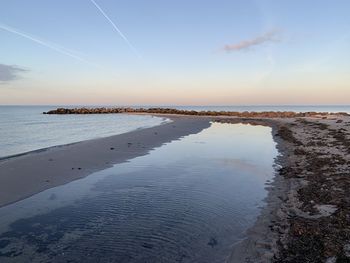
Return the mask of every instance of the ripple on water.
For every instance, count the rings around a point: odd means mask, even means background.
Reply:
[[[264,182],[272,178],[273,172],[272,164],[276,153],[270,129],[265,127],[222,124],[213,124],[211,128],[166,145],[153,151],[149,155],[137,158],[67,185],[46,191],[22,202],[0,210],[0,214],[16,212],[9,229],[0,234],[0,262],[27,262],[28,258],[33,262],[80,262],[83,257],[85,262],[222,262],[229,255],[232,244],[242,238],[245,230],[253,223],[259,211],[257,205],[261,205],[266,193]],[[39,209],[56,204],[50,211],[32,216],[26,216],[26,212],[20,213],[20,209],[34,204]],[[65,200],[64,205],[58,205],[61,200]],[[233,137],[227,140],[228,132]]]

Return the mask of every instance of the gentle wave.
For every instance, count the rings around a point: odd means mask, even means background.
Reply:
[[[116,114],[110,115],[96,115],[48,116],[41,113],[53,107],[12,107],[0,106],[0,158],[49,147],[77,142],[90,139],[110,136],[127,132],[134,130],[155,126],[167,121],[165,118],[161,118],[143,115],[120,115]]]

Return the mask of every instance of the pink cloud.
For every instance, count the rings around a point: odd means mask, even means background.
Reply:
[[[247,40],[246,40],[233,44],[224,45],[223,50],[228,52],[245,50],[250,48],[251,47],[261,45],[268,42],[276,42],[280,41],[280,39],[279,35],[280,31],[278,30],[272,30],[267,32],[260,36]]]

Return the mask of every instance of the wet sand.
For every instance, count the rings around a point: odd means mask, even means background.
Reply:
[[[0,161],[0,206],[12,203],[25,198],[42,191],[86,176],[96,171],[110,167],[114,164],[121,163],[133,158],[147,154],[151,150],[164,144],[190,134],[197,133],[210,126],[209,119],[202,119],[190,117],[182,118],[171,116],[173,122],[164,124],[150,128],[139,130],[119,135],[80,142],[73,144],[60,146],[32,152]]]
[[[83,257],[86,262],[200,262],[215,263],[224,262],[231,251],[232,244],[240,240],[248,228],[253,225],[267,192],[264,188],[267,180],[271,181],[274,177],[273,162],[278,153],[272,140],[270,127],[213,123],[211,127],[196,134],[190,135],[157,148],[147,154],[64,185],[47,190],[32,197],[2,208],[0,214],[0,245],[0,262],[25,262],[30,257],[33,262],[80,262]]]
[[[270,120],[264,124],[264,119],[259,123],[263,125],[269,125],[273,127],[273,133],[280,155],[276,161],[276,174],[274,182],[268,186],[269,193],[266,199],[267,204],[253,227],[248,231],[246,239],[233,247],[233,252],[228,262],[325,262],[350,262],[350,222],[349,218],[350,210],[350,175],[349,171],[350,161],[350,117],[333,116],[329,118],[302,118],[278,119]]]
[[[274,181],[267,186],[269,193],[264,207],[256,223],[248,232],[245,240],[232,246],[233,251],[227,262],[336,262],[336,260],[349,260],[350,254],[349,236],[350,178],[349,170],[350,160],[350,117],[333,115],[328,117],[312,118],[250,118],[183,116],[161,114],[172,119],[173,123],[164,124],[159,126],[101,139],[92,140],[54,148],[0,161],[0,207],[49,188],[86,176],[91,173],[148,153],[152,149],[165,143],[193,133],[197,133],[210,126],[210,121],[216,121],[232,123],[245,123],[270,126],[280,154],[276,161],[276,176]]]

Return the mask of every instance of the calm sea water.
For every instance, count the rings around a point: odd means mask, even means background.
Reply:
[[[25,152],[44,148],[76,142],[89,139],[108,136],[123,133],[140,128],[155,126],[165,121],[165,119],[147,116],[107,115],[43,115],[42,112],[57,108],[57,106],[0,106],[0,158]],[[291,111],[302,112],[311,111],[334,112],[346,112],[350,113],[350,105],[346,106],[181,106],[163,106],[188,110],[242,111]]]
[[[150,127],[161,124],[166,119],[149,116],[130,116],[114,114],[112,115],[45,115],[41,113],[57,107],[52,106],[48,107],[38,106],[0,106],[0,158],[3,157],[30,151],[48,147],[66,144],[94,138],[103,137],[119,134],[141,128]]]
[[[277,153],[271,134],[271,129],[267,127],[236,124],[215,124],[199,133],[174,141],[152,151],[148,155],[136,158],[68,184],[48,190],[16,203],[0,209],[0,262],[120,262],[224,262],[231,252],[232,245],[244,238],[245,232],[255,221],[266,194],[266,182],[274,177],[273,163]]]

